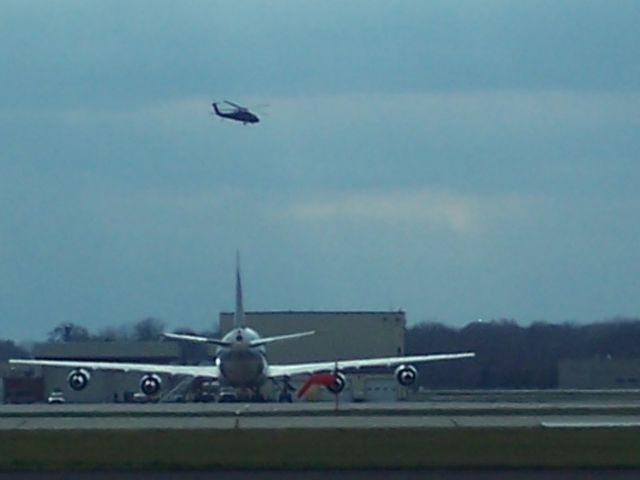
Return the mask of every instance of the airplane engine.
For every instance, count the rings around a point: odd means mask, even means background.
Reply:
[[[346,385],[346,378],[344,374],[337,372],[334,380],[331,384],[327,385],[327,389],[334,394],[338,394],[343,391]]]
[[[89,371],[85,369],[74,369],[69,373],[67,377],[67,381],[71,389],[78,391],[82,390],[87,387],[91,376]]]
[[[395,369],[394,374],[399,384],[406,387],[413,385],[417,379],[418,373],[417,369],[411,365],[401,365]]]
[[[145,395],[152,396],[156,394],[160,391],[161,387],[162,381],[159,375],[155,374],[146,374],[141,377],[140,383],[140,389]]]

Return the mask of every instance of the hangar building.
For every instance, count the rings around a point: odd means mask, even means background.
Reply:
[[[635,358],[619,359],[608,357],[592,357],[594,358],[566,359],[560,361],[558,367],[558,387],[564,389],[640,389],[640,359]]]
[[[311,336],[270,344],[267,349],[267,356],[270,363],[279,364],[399,356],[404,354],[404,338],[406,318],[404,311],[321,311],[270,311],[268,312],[246,312],[245,316],[247,325],[259,332],[262,337],[273,336],[313,330],[315,334]],[[369,370],[365,373],[347,375],[347,384],[341,398],[363,401],[388,401],[407,398],[407,390],[399,385],[392,374],[387,370]],[[220,332],[228,332],[233,327],[233,312],[221,312],[219,322]],[[330,400],[334,396],[322,388],[315,388],[308,397],[320,400]],[[292,382],[294,387],[298,386],[296,382]]]
[[[273,336],[313,330],[317,333],[311,336],[270,344],[267,350],[269,361],[273,363],[290,363],[375,357],[396,356],[403,355],[404,349],[405,314],[401,311],[379,312],[366,311],[344,312],[275,311],[271,312],[246,312],[246,321],[248,326],[257,330],[262,337]],[[221,333],[229,331],[233,325],[233,313],[223,312],[220,316],[219,324]]]
[[[0,403],[27,403],[42,402],[44,399],[44,391],[42,374],[40,368],[29,369],[29,371],[21,371],[13,366],[5,362],[0,362]]]
[[[33,354],[35,358],[43,358],[53,360],[108,361],[139,363],[157,363],[162,364],[177,363],[180,358],[180,350],[177,344],[170,342],[139,342],[123,341],[105,342],[93,341],[91,342],[44,343],[34,345]],[[53,367],[42,367],[42,374],[45,396],[56,390],[62,391],[67,402],[78,403],[91,403],[131,401],[134,394],[140,392],[139,382],[141,377],[141,373],[130,373],[99,371],[92,371],[89,385],[83,391],[75,391],[69,387],[67,379],[70,369]],[[170,377],[163,377],[163,389],[175,385],[175,380]]]

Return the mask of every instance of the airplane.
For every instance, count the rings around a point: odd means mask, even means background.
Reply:
[[[304,391],[313,383],[323,385],[336,396],[345,388],[347,381],[346,374],[356,372],[363,368],[375,367],[393,370],[397,382],[404,387],[416,383],[418,372],[414,364],[428,362],[475,357],[475,352],[449,353],[315,362],[295,364],[272,365],[267,362],[266,346],[275,342],[295,339],[313,335],[315,331],[307,331],[263,338],[253,329],[247,326],[243,302],[240,268],[237,259],[234,324],[231,330],[220,339],[186,334],[163,333],[166,339],[216,345],[217,349],[214,362],[210,365],[168,365],[118,362],[50,360],[42,359],[10,359],[9,364],[20,365],[69,368],[67,381],[71,389],[79,392],[90,384],[91,372],[96,370],[141,373],[139,384],[142,393],[150,397],[158,395],[162,389],[162,379],[160,375],[183,376],[219,382],[222,392],[217,401],[232,401],[238,399],[235,392],[250,392],[249,399],[262,400],[260,390],[266,382],[271,381],[280,388],[279,402],[292,402],[290,379],[294,377],[306,377]]]
[[[212,104],[212,112],[219,117],[241,122],[245,125],[248,123],[257,123],[260,121],[257,115],[251,112],[247,108],[226,100],[223,102],[236,108],[234,110],[225,112],[219,109],[218,103],[214,102]]]

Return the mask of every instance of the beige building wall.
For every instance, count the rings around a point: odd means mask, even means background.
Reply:
[[[404,339],[405,313],[401,311],[359,312],[325,312],[285,311],[283,312],[246,312],[247,325],[255,330],[263,337],[315,330],[316,335],[274,343],[267,346],[267,356],[271,363],[291,363],[377,357],[404,355]],[[220,329],[223,335],[233,327],[233,313],[223,312],[220,316]]]
[[[55,360],[66,360],[64,359],[107,361],[147,361],[152,360],[158,363],[171,363],[176,361],[180,354],[179,345],[175,342],[154,342],[114,341],[110,342],[94,341],[87,342],[45,343],[38,343],[33,346],[33,358],[43,358]]]
[[[34,358],[58,360],[97,361],[109,361],[139,363],[158,363],[163,364],[178,363],[180,351],[177,342],[89,342],[43,343],[34,345]],[[143,374],[138,372],[125,373],[95,370],[91,372],[91,378],[87,387],[81,391],[74,391],[68,386],[67,377],[72,368],[42,367],[42,373],[44,380],[45,398],[55,389],[61,390],[68,402],[93,403],[123,401],[125,393],[131,394],[140,392],[139,382]],[[161,375],[163,382],[163,393],[169,390],[176,381],[171,376]]]

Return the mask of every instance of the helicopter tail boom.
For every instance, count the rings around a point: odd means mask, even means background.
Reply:
[[[212,104],[212,108],[215,114],[220,115],[221,115],[221,113],[216,102],[213,102]]]

